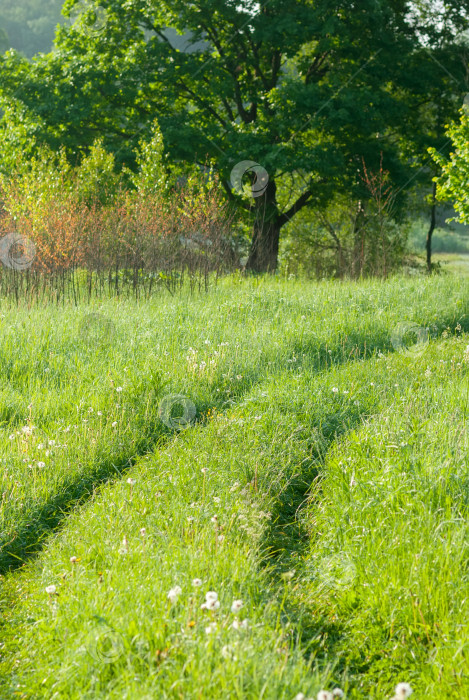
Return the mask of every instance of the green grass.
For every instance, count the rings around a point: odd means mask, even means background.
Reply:
[[[410,681],[418,698],[464,697],[467,692],[467,476],[467,364],[465,358],[469,283],[453,277],[348,284],[226,280],[205,296],[160,298],[144,303],[103,301],[97,311],[114,322],[115,332],[95,340],[83,331],[82,318],[97,308],[4,309],[0,345],[3,459],[1,559],[3,623],[0,697],[36,698],[294,698],[299,691],[312,698],[322,688],[342,687],[350,698],[390,698],[397,681]],[[186,395],[197,407],[197,421],[181,433],[170,429],[159,419],[160,399],[174,393]],[[397,323],[410,320],[430,328],[430,340],[420,353],[396,353],[390,340]],[[200,609],[207,591],[217,591],[221,608],[212,612]],[[248,628],[234,629],[231,603],[243,600],[238,620],[249,619]],[[183,590],[173,604],[166,596],[176,585]],[[37,445],[55,440],[46,459]],[[21,432],[30,417],[35,428],[30,436]],[[56,596],[45,592],[48,585],[56,586]]]

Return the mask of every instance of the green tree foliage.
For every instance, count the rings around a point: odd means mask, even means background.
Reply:
[[[430,149],[433,159],[441,169],[441,176],[436,179],[437,185],[437,196],[440,201],[450,201],[454,203],[454,207],[458,215],[456,219],[459,223],[469,224],[469,115],[466,106],[461,111],[460,123],[453,122],[447,129],[447,137],[451,140],[452,146],[448,159],[434,149]]]
[[[251,0],[194,0],[91,0],[85,8],[81,0],[81,20],[58,31],[55,53],[28,64],[14,53],[6,56],[0,68],[4,94],[14,95],[40,127],[40,137],[55,150],[63,145],[72,160],[101,135],[104,147],[113,152],[118,164],[136,168],[134,149],[142,136],[149,138],[154,118],[158,118],[169,157],[172,163],[209,164],[218,171],[228,195],[252,222],[252,241],[247,267],[256,271],[276,269],[280,231],[305,208],[321,209],[336,195],[345,195],[357,202],[357,212],[363,211],[368,196],[360,176],[363,160],[370,170],[378,170],[381,158],[394,186],[403,191],[412,176],[412,166],[422,167],[420,155],[437,137],[437,125],[455,109],[454,95],[462,94],[458,32],[466,27],[469,2],[447,2],[443,8],[400,0],[346,0],[333,4],[328,0],[272,0],[261,5]],[[234,165],[248,160],[262,165],[269,178],[258,178],[259,197],[248,197],[238,192],[230,178]],[[64,13],[72,12],[77,2],[67,0]],[[185,40],[175,44],[174,31]]]

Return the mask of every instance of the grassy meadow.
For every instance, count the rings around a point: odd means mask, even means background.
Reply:
[[[469,697],[469,607],[468,448],[469,278],[440,276],[354,282],[317,282],[229,276],[205,293],[159,293],[144,301],[103,298],[92,303],[53,305],[0,304],[0,441],[2,445],[0,559],[2,622],[0,668],[0,698],[253,699],[338,698],[391,698],[398,683],[409,683],[417,700]],[[426,331],[405,331],[413,325]]]

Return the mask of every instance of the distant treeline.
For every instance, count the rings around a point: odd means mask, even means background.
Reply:
[[[63,0],[3,0],[0,4],[0,54],[12,47],[29,57],[40,52],[49,52],[52,47],[55,31],[57,24],[64,22],[65,18],[61,15]]]

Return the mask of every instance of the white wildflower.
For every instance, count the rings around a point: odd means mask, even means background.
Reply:
[[[403,682],[397,685],[395,689],[395,694],[397,698],[402,699],[408,698],[413,692],[412,688],[411,688],[410,684]]]
[[[220,602],[218,600],[218,594],[212,591],[206,592],[206,602],[202,604],[201,609],[212,611],[218,610],[220,606]]]
[[[232,628],[236,630],[247,629],[249,628],[249,623],[248,619],[245,619],[241,621],[237,618],[233,621],[232,626]]]
[[[236,600],[234,600],[231,607],[231,611],[234,613],[236,613],[242,608],[244,604],[242,600],[238,599]]]
[[[195,587],[200,587],[202,584],[203,583],[201,579],[199,578],[194,578],[192,581],[192,586]]]
[[[182,591],[181,587],[177,585],[177,586],[173,587],[168,593],[167,597],[173,605],[176,602],[179,596],[182,592]]]
[[[53,585],[50,585],[46,586],[45,590],[47,594],[51,595],[55,595],[56,593],[56,586],[52,584]]]

